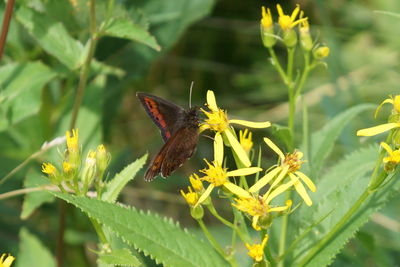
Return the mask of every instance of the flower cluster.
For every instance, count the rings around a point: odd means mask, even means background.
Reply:
[[[300,10],[300,6],[296,4],[296,7],[290,15],[285,14],[281,6],[278,3],[276,7],[278,15],[278,25],[280,30],[277,35],[275,34],[273,18],[269,8],[262,7],[262,17],[260,23],[261,35],[264,46],[268,48],[272,48],[278,40],[281,40],[286,47],[291,48],[295,47],[299,39],[301,47],[306,51],[313,51],[313,55],[316,60],[320,60],[326,58],[329,54],[329,47],[321,44],[316,44],[315,45],[310,32],[308,18],[304,16],[304,12]],[[296,32],[296,27],[298,27],[298,32]]]
[[[99,145],[96,150],[89,150],[83,164],[82,165],[81,153],[81,149],[79,146],[79,138],[78,129],[74,129],[66,132],[66,139],[67,147],[64,153],[61,163],[61,170],[51,163],[42,163],[42,172],[48,175],[48,177],[52,183],[58,186],[63,192],[70,191],[74,192],[79,195],[87,193],[90,187],[94,184],[99,195],[101,194],[101,189],[103,186],[103,177],[110,160],[110,153],[106,151],[104,145]]]
[[[201,131],[208,129],[215,133],[213,146],[214,150],[214,157],[212,161],[205,160],[206,168],[199,170],[199,174],[192,174],[189,179],[191,184],[187,192],[181,191],[182,195],[191,208],[191,216],[197,220],[201,220],[204,214],[203,207],[209,208],[210,212],[227,225],[232,225],[219,216],[212,203],[212,192],[218,189],[221,197],[230,199],[233,208],[247,216],[251,221],[251,225],[256,231],[267,230],[275,218],[291,212],[292,200],[288,199],[281,205],[274,203],[279,195],[293,188],[308,206],[312,205],[311,199],[306,189],[307,186],[312,192],[316,192],[316,187],[309,177],[300,170],[303,163],[301,152],[296,150],[291,153],[284,154],[270,139],[264,137],[264,142],[279,156],[277,164],[269,167],[264,175],[256,181],[249,176],[258,175],[264,169],[259,166],[253,166],[249,156],[253,148],[252,134],[248,129],[239,132],[239,138],[231,124],[238,124],[252,128],[266,128],[270,126],[270,122],[253,122],[241,120],[233,120],[229,118],[227,112],[218,107],[213,91],[208,91],[206,109],[201,109],[206,117],[201,125]],[[250,256],[257,262],[263,259],[263,249],[267,242],[268,237],[266,235],[260,244],[249,245],[247,241],[243,240],[248,248]],[[225,148],[231,149],[235,162],[236,168],[230,169],[225,154]],[[249,188],[248,183],[254,184]]]

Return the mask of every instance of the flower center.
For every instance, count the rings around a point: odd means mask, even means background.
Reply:
[[[220,186],[226,183],[227,181],[227,169],[220,166],[215,160],[211,165],[210,163],[206,161],[208,165],[208,169],[204,169],[199,171],[207,175],[200,179],[208,182],[214,184],[214,186]]]
[[[301,160],[302,156],[302,153],[297,151],[296,151],[292,153],[287,153],[284,160],[283,165],[287,165],[289,167],[288,172],[291,173],[295,172],[300,169],[302,164],[304,161]]]
[[[282,15],[284,16],[280,16],[278,22],[280,26],[282,29],[283,30],[288,30],[292,28],[292,21],[291,17],[287,15]]]
[[[228,128],[229,124],[226,112],[225,111],[221,109],[215,110],[211,110],[211,112],[206,111],[203,109],[200,110],[208,117],[206,118],[204,124],[208,125],[210,129],[211,129],[217,132],[222,132],[226,130]]]
[[[261,198],[241,198],[236,200],[238,204],[232,204],[240,210],[245,212],[252,216],[263,216],[267,214],[269,210],[269,207],[265,201]]]

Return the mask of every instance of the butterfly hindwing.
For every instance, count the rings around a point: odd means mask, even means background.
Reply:
[[[137,93],[137,96],[142,104],[144,108],[153,121],[159,128],[161,132],[162,137],[165,142],[170,138],[179,127],[183,118],[187,112],[184,109],[173,103],[156,96],[150,94],[142,93]]]

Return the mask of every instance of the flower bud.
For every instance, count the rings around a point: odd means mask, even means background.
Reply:
[[[285,45],[289,48],[290,48],[294,47],[297,43],[297,41],[298,41],[296,32],[292,29],[288,29],[288,30],[283,31],[283,41]]]
[[[55,184],[59,184],[61,182],[61,178],[59,173],[56,167],[50,163],[43,163],[42,166],[42,172],[47,174],[51,182],[51,183]]]
[[[318,48],[314,49],[313,54],[315,59],[320,60],[321,60],[329,56],[330,49],[328,48],[330,47],[324,46],[319,46]]]
[[[260,28],[261,36],[263,43],[264,47],[270,48],[274,46],[277,40],[274,35],[273,22],[271,12],[269,8],[266,11],[265,7],[262,7],[262,18],[260,22]]]
[[[92,151],[89,151],[85,162],[84,169],[83,167],[81,178],[85,189],[89,188],[94,179],[96,175],[96,152]]]
[[[104,145],[99,145],[96,150],[96,162],[99,173],[103,174],[106,168],[108,167],[111,157],[110,153],[106,151],[106,149]]]
[[[306,51],[311,51],[312,47],[313,47],[313,43],[310,32],[308,20],[304,20],[299,24],[300,42],[302,48]],[[300,13],[300,17],[302,20],[304,14],[302,10]]]
[[[72,168],[71,172],[74,172],[78,170],[80,163],[81,157],[80,159],[79,139],[78,133],[78,129],[72,129],[72,135],[70,131],[66,132],[67,152],[66,156],[67,160],[66,161],[70,164],[71,170]]]
[[[195,207],[191,207],[190,209],[190,213],[192,217],[193,218],[197,220],[200,219],[202,219],[204,215],[204,210],[202,206],[200,205],[199,205]]]
[[[204,189],[202,182],[197,174],[192,174],[189,178],[191,185],[196,192],[202,192]]]

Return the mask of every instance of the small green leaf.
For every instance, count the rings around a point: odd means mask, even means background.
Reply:
[[[49,251],[35,236],[30,233],[23,227],[20,232],[20,243],[19,252],[16,258],[15,267],[24,267],[29,266],[36,267],[34,266],[41,267],[52,267],[57,265],[53,257]]]
[[[161,49],[156,40],[146,29],[130,20],[129,18],[117,18],[111,19],[101,28],[103,34],[105,35],[122,38],[127,39],[141,43],[142,43],[158,51],[162,50]]]
[[[35,114],[39,111],[41,100],[41,91],[45,84],[55,77],[56,73],[51,70],[46,66],[39,62],[30,62],[32,63],[20,64],[13,63],[0,67],[0,85],[1,89],[0,102],[0,130],[3,130],[9,126],[19,122],[26,118]]]
[[[25,195],[23,204],[22,206],[21,219],[26,219],[39,207],[43,204],[47,202],[52,202],[55,198],[45,190],[41,191],[31,192]],[[50,184],[48,179],[44,178],[43,175],[31,169],[27,174],[24,184],[24,188],[28,188],[35,187],[43,185],[47,185]]]
[[[108,253],[100,254],[98,260],[99,261],[104,264],[118,265],[127,266],[131,266],[135,267],[136,266],[140,266],[142,263],[134,256],[131,253],[128,249],[121,249],[117,250],[114,250],[110,253]]]
[[[335,142],[339,136],[343,129],[354,117],[360,113],[365,111],[374,109],[377,106],[370,104],[362,104],[348,109],[339,114],[328,122],[322,129],[312,134],[311,141],[311,158],[307,160],[309,160],[312,169],[311,173],[315,176],[318,174],[321,168],[324,161],[332,150]],[[301,150],[305,150],[302,147]]]
[[[181,267],[196,266],[228,266],[228,263],[208,244],[190,234],[185,230],[181,229],[177,224],[170,220],[161,218],[156,215],[139,211],[133,208],[128,208],[105,201],[55,192],[50,193],[74,205],[115,233],[124,240],[124,242],[132,246],[155,259],[157,263],[161,263],[165,266]]]
[[[138,159],[123,169],[120,173],[116,174],[112,180],[106,185],[106,190],[102,196],[102,200],[108,201],[110,202],[114,202],[118,199],[117,198],[121,191],[130,180],[134,179],[134,178],[138,171],[142,168],[145,163],[147,159],[147,154]]]
[[[70,69],[72,70],[78,68],[82,63],[81,57],[84,49],[81,43],[71,37],[62,23],[53,20],[49,17],[34,10],[22,6],[16,13],[16,18],[45,51],[53,56]]]

